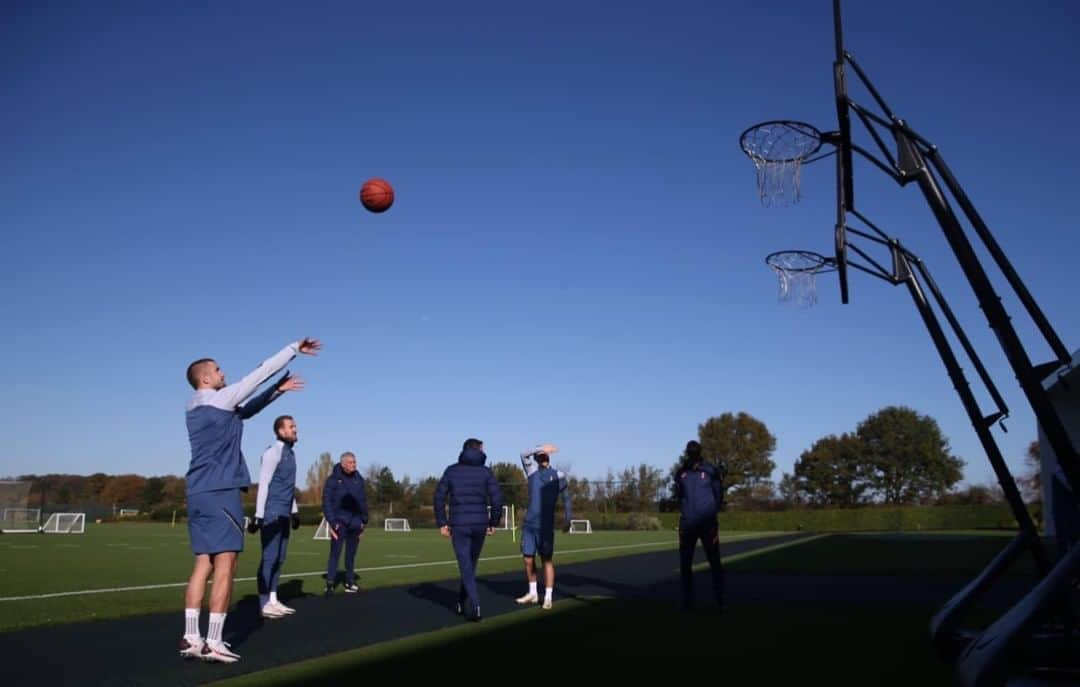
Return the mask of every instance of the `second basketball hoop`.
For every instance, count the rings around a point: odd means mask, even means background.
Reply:
[[[799,307],[808,307],[817,303],[816,283],[815,278],[817,274],[835,269],[835,264],[833,260],[811,251],[793,250],[772,253],[766,257],[766,264],[777,274],[779,281],[779,300]]]

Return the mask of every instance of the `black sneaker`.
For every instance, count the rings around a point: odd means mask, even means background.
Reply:
[[[343,591],[350,593],[355,593],[359,592],[359,587],[354,583],[348,582],[343,585]]]
[[[325,590],[324,592],[325,596],[331,596],[334,591],[334,584],[328,582],[325,586]]]

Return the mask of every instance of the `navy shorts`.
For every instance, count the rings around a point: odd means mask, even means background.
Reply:
[[[531,557],[538,554],[543,558],[548,559],[552,558],[554,546],[554,529],[546,530],[526,525],[522,531],[521,549],[523,556]]]
[[[195,555],[244,551],[244,518],[240,489],[228,489],[187,495],[187,518],[191,549]]]

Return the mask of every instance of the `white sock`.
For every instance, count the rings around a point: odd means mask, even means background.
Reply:
[[[276,590],[275,591],[271,591],[269,594],[269,602],[274,604],[278,603],[278,600]]]
[[[537,593],[537,582],[535,581],[531,581],[533,582],[529,582],[529,594],[536,595]]]
[[[227,613],[215,613],[211,612],[209,615],[209,624],[207,638],[207,642],[222,643],[222,633]]]
[[[545,592],[545,600],[551,600],[552,598],[553,588],[551,587],[546,587]]]
[[[260,608],[265,607],[270,600],[269,596],[265,594],[259,594],[259,600]]]
[[[200,612],[201,608],[185,608],[185,637],[189,639],[201,638],[201,634],[199,628]]]

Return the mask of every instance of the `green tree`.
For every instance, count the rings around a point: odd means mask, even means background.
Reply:
[[[152,477],[147,479],[142,494],[140,508],[145,511],[149,511],[155,506],[162,502],[164,495],[165,480],[161,477]]]
[[[856,433],[865,446],[868,472],[867,478],[874,492],[887,504],[929,503],[939,499],[963,478],[963,461],[949,452],[949,445],[936,420],[903,406],[889,406],[869,416],[857,426]]]
[[[830,435],[817,440],[808,451],[803,452],[794,465],[793,474],[796,489],[805,502],[820,506],[854,507],[866,502],[866,495],[872,485],[868,480],[868,466],[863,443],[856,435],[846,433],[840,436]]]
[[[1042,501],[1042,484],[1040,447],[1038,439],[1030,443],[1026,449],[1024,462],[1026,470],[1025,474],[1018,479],[1018,486],[1022,489],[1025,501]]]
[[[499,484],[506,504],[512,504],[520,509],[527,504],[527,491],[525,474],[520,464],[516,464],[509,462],[497,462],[490,466],[496,480]]]
[[[771,484],[771,475],[776,465],[770,458],[776,447],[776,439],[763,422],[743,411],[737,414],[725,413],[717,417],[712,417],[698,426],[698,439],[702,447],[702,454],[705,459],[722,467],[726,472],[725,484],[730,494],[729,500],[733,506],[749,498],[754,498],[762,492],[760,485],[767,482]]]

